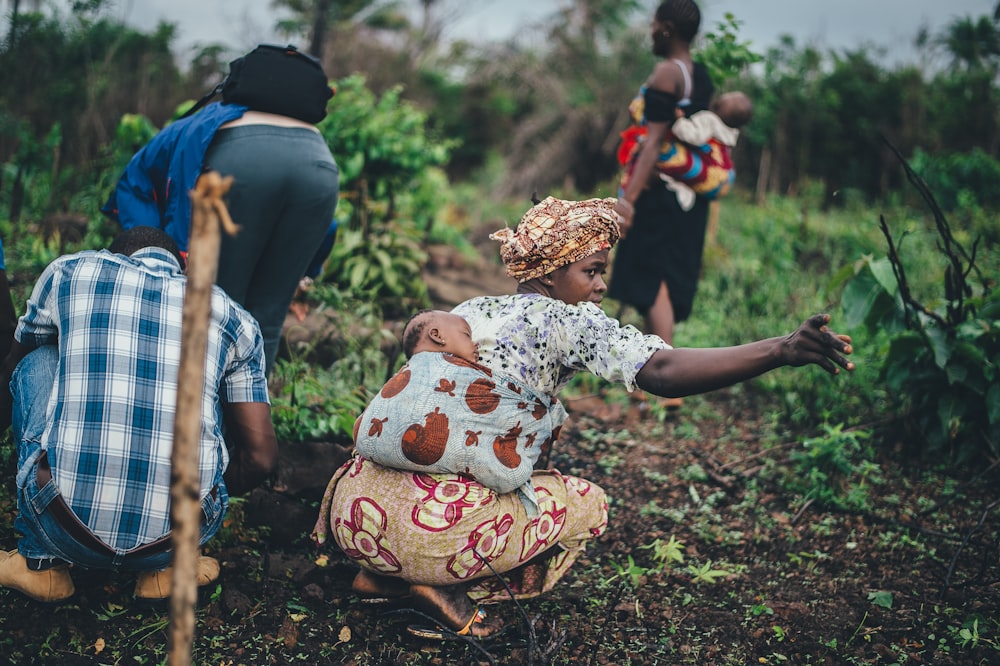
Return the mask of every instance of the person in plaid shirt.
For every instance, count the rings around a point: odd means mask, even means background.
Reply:
[[[10,418],[17,451],[18,549],[0,554],[0,583],[41,601],[62,601],[75,593],[68,567],[139,572],[134,595],[144,600],[169,597],[171,549],[170,496],[172,443],[181,348],[181,320],[186,282],[177,245],[160,229],[141,225],[120,235],[107,250],[82,252],[57,258],[39,277],[16,331],[14,345],[0,371],[0,422]],[[202,403],[201,440],[198,455],[202,517],[200,543],[204,544],[218,531],[227,510],[229,495],[247,492],[266,478],[277,462],[277,445],[270,415],[262,337],[256,320],[218,287],[214,287]],[[202,586],[217,579],[220,564],[210,557],[199,558],[198,581]]]

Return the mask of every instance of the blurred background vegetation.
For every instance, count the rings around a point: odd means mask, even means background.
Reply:
[[[919,62],[887,68],[872,49],[820,51],[789,36],[761,54],[740,39],[738,15],[704,27],[697,55],[710,66],[718,90],[745,89],[755,102],[755,114],[736,151],[737,189],[717,208],[696,312],[678,331],[678,345],[730,345],[789,329],[812,311],[831,311],[856,339],[858,372],[850,379],[776,372],[750,385],[779,395],[775,418],[807,431],[844,424],[879,429],[882,443],[958,464],[1000,457],[1000,300],[997,290],[1000,190],[1000,3],[991,15],[962,17],[936,31],[915,35]],[[305,352],[283,360],[273,380],[276,421],[284,440],[347,436],[355,412],[398,362],[383,324],[429,303],[422,275],[428,243],[448,243],[472,254],[483,231],[516,222],[533,192],[571,197],[615,195],[618,139],[628,122],[626,105],[654,65],[647,28],[653,4],[629,0],[565,0],[529,47],[518,42],[442,41],[436,0],[419,0],[421,13],[406,13],[404,3],[369,0],[274,0],[286,18],[278,26],[287,39],[319,56],[338,91],[320,128],[341,168],[340,239],[312,298],[321,306],[352,314],[335,359],[319,365]],[[164,23],[148,34],[112,20],[105,0],[51,1],[47,3],[13,2],[0,43],[0,230],[19,309],[40,269],[60,253],[103,246],[118,230],[97,212],[133,152],[223,77],[234,54],[217,45],[202,47],[185,63],[173,53],[177,28]],[[608,311],[636,324],[637,314],[608,303]],[[898,262],[889,261],[889,239],[898,244]]]

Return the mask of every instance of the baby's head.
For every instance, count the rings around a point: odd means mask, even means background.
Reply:
[[[738,129],[747,124],[752,119],[752,104],[748,96],[741,92],[735,91],[722,94],[713,99],[710,108],[727,126]]]
[[[414,315],[406,324],[402,336],[403,352],[408,359],[418,352],[427,351],[447,352],[471,362],[478,362],[478,346],[472,339],[471,328],[466,320],[461,316],[440,310],[422,310]]]

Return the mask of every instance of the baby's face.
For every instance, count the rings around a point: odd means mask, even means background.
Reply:
[[[472,339],[471,327],[463,317],[449,313],[443,313],[438,316],[437,327],[446,344],[446,351],[469,361],[479,362],[478,346]]]

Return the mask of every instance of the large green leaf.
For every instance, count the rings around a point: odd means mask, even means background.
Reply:
[[[935,364],[940,368],[944,369],[952,355],[955,343],[954,337],[948,331],[936,326],[928,326],[923,330],[933,352]]]
[[[879,285],[890,295],[895,297],[898,293],[898,283],[889,258],[880,258],[880,259],[868,262],[868,266]]]
[[[883,374],[888,387],[895,391],[904,389],[913,383],[917,373],[926,375],[925,366],[919,362],[920,358],[928,356],[927,347],[920,335],[911,332],[899,335],[891,341],[888,352],[883,364]]]
[[[879,262],[867,262],[858,273],[855,278],[847,283],[842,296],[842,304],[848,329],[863,325],[872,331],[880,329],[892,333],[898,332],[904,329],[902,304],[895,292],[887,289],[884,283],[885,277],[883,268],[873,268]]]

